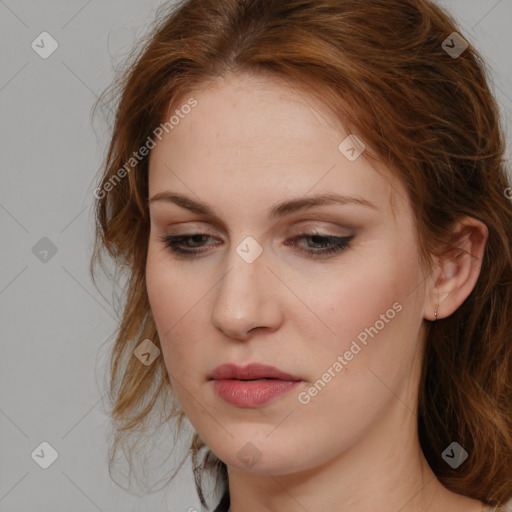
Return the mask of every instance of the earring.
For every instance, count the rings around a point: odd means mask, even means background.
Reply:
[[[434,313],[435,318],[434,323],[437,319],[437,316],[439,305],[440,304],[436,305],[436,307]]]

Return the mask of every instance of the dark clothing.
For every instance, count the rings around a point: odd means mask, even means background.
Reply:
[[[215,508],[214,512],[228,512],[230,505],[230,501],[229,490],[226,490],[221,499],[217,507],[218,508]]]

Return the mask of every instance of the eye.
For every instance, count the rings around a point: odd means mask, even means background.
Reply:
[[[310,240],[312,245],[306,243],[306,248],[300,248],[296,249],[297,252],[305,254],[309,257],[314,258],[323,257],[344,251],[350,247],[350,243],[354,235],[342,237],[313,232],[311,233],[303,233],[286,242],[287,245],[298,246],[297,241],[306,240]],[[181,258],[190,259],[197,257],[197,254],[207,252],[207,250],[198,250],[204,247],[203,242],[209,238],[213,238],[209,233],[199,232],[197,233],[191,233],[175,236],[168,235],[159,237],[159,240],[174,254]]]
[[[206,252],[202,251],[194,250],[202,247],[201,243],[206,238],[213,238],[207,233],[190,233],[177,236],[164,236],[159,238],[171,251],[173,253],[180,255],[191,255],[188,257],[194,257],[193,255],[199,252]],[[193,240],[191,245],[187,242]]]
[[[299,252],[307,253],[310,257],[320,257],[342,252],[343,251],[350,247],[350,243],[354,236],[354,235],[342,237],[318,233],[317,231],[313,233],[304,233],[291,240],[294,242],[297,240],[310,240],[313,245],[307,244],[307,249],[299,249]],[[296,247],[296,243],[292,244]]]

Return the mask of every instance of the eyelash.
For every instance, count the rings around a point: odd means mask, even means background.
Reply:
[[[350,243],[355,236],[340,237],[328,235],[323,235],[317,232],[310,233],[302,233],[291,240],[297,240],[317,237],[322,239],[321,243],[324,241],[335,242],[330,248],[318,250],[299,250],[296,252],[304,253],[313,258],[325,257],[337,253],[341,253],[350,247]],[[160,241],[173,253],[178,256],[184,258],[194,258],[199,253],[203,253],[206,251],[188,250],[182,249],[179,244],[191,238],[201,236],[211,237],[211,234],[198,232],[199,233],[190,233],[177,236],[170,236],[168,235],[159,237]]]

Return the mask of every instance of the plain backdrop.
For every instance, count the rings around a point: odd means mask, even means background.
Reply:
[[[200,510],[189,466],[185,466],[172,487],[144,496],[129,494],[110,479],[107,463],[108,421],[104,411],[106,341],[116,325],[110,282],[100,281],[101,294],[91,283],[88,270],[92,239],[92,193],[95,178],[108,143],[108,128],[90,120],[92,103],[113,78],[113,67],[148,25],[161,2],[157,0],[45,0],[0,0],[0,232],[1,248],[0,281],[0,511],[53,512],[187,511],[191,506]],[[440,3],[450,9],[461,23],[466,37],[481,51],[492,70],[492,81],[507,125],[510,157],[510,123],[512,108],[512,0],[444,0]],[[57,50],[46,60],[39,55],[44,49],[31,46],[45,32],[45,51],[58,44]],[[161,452],[173,444],[170,428],[158,445]],[[53,449],[58,456],[46,470],[39,464],[51,460]]]

